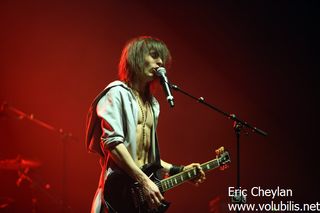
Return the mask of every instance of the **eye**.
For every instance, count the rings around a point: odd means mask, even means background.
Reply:
[[[156,51],[150,51],[150,53],[149,53],[152,58],[155,59],[159,57],[159,53]]]

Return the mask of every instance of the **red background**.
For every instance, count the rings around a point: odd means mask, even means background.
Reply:
[[[279,2],[261,1],[249,4],[241,3],[199,1],[195,2],[179,1],[175,3],[168,1],[64,1],[4,1],[0,2],[0,73],[0,101],[23,111],[57,128],[61,128],[73,134],[77,139],[64,141],[59,135],[25,119],[20,119],[5,110],[0,116],[0,160],[16,158],[19,153],[23,158],[40,161],[42,166],[29,172],[31,177],[42,186],[47,182],[52,187],[48,190],[30,189],[26,181],[20,188],[16,186],[17,172],[0,169],[0,198],[10,197],[15,201],[8,207],[16,211],[30,212],[32,192],[37,199],[39,212],[57,212],[61,209],[57,202],[64,197],[70,208],[69,212],[88,212],[98,181],[100,170],[97,156],[87,153],[84,144],[85,120],[88,107],[95,96],[111,81],[116,79],[117,65],[121,50],[127,40],[138,35],[149,35],[157,37],[166,42],[173,56],[173,64],[168,73],[169,80],[197,97],[203,96],[210,103],[229,113],[233,113],[248,122],[268,132],[268,137],[252,134],[241,136],[241,185],[249,190],[252,186],[291,188],[294,196],[283,199],[302,203],[315,202],[318,198],[318,183],[316,150],[318,131],[317,119],[318,115],[315,71],[317,51],[318,4],[314,2]],[[236,186],[236,141],[231,121],[219,114],[179,93],[174,92],[176,106],[170,109],[160,89],[157,96],[161,104],[161,115],[158,129],[162,158],[175,164],[186,164],[192,162],[204,162],[215,157],[214,150],[223,145],[230,153],[232,162],[229,169],[221,172],[217,170],[208,174],[206,182],[197,187],[186,184],[166,193],[166,198],[173,203],[169,212],[209,212],[209,202],[218,197],[220,211],[224,212],[229,201],[227,194],[228,186]],[[63,172],[63,161],[66,165],[66,173]],[[67,155],[63,155],[64,142]],[[269,202],[271,198],[260,199]],[[63,185],[63,173],[66,178]]]

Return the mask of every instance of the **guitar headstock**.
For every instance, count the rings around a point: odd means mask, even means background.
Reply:
[[[229,163],[231,162],[229,154],[227,151],[226,152],[223,146],[218,149],[216,151],[215,149],[216,157],[220,166],[220,170],[224,170],[228,168],[229,167],[228,164]]]

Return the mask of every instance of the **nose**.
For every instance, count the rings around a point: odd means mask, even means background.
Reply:
[[[156,60],[156,64],[161,67],[162,65],[163,67],[163,62],[161,58],[159,56]]]

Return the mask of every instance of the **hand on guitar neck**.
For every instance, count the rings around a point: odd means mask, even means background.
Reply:
[[[206,179],[205,174],[205,173],[202,169],[199,163],[192,163],[184,167],[183,171],[191,170],[192,169],[196,168],[198,174],[195,178],[190,180],[190,182],[194,183],[197,186],[201,183]]]

